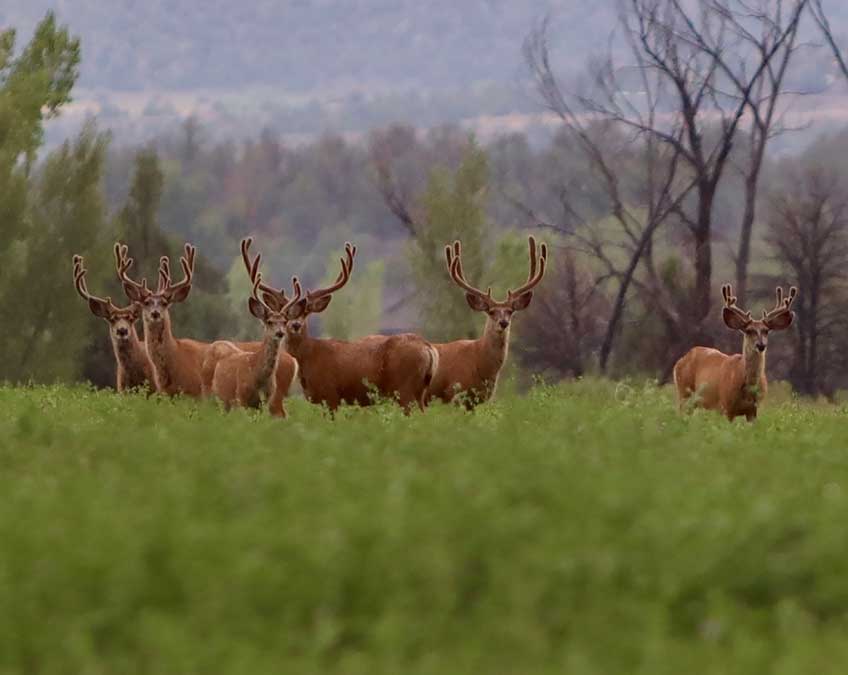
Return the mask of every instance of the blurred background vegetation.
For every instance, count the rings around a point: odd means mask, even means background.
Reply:
[[[115,2],[101,17],[94,40],[79,39],[95,30],[94,4],[75,0],[69,27],[34,3],[0,10],[2,22],[27,29],[0,33],[0,245],[0,381],[88,381],[111,387],[115,372],[106,327],[89,313],[71,286],[71,254],[86,256],[91,291],[123,301],[110,258],[114,241],[127,241],[141,271],[151,278],[160,254],[177,255],[186,240],[199,246],[199,263],[191,300],[174,311],[176,334],[204,339],[256,336],[259,328],[245,310],[248,285],[238,253],[239,239],[253,234],[272,283],[286,285],[295,273],[311,286],[334,277],[345,239],[360,248],[354,280],[312,330],[347,339],[374,332],[416,331],[435,341],[477,336],[482,325],[445,272],[443,245],[459,237],[464,243],[466,274],[471,282],[503,294],[527,275],[526,235],[532,232],[551,242],[551,267],[529,310],[515,320],[512,360],[522,372],[557,379],[599,372],[615,377],[636,374],[663,378],[682,347],[698,341],[737,350],[739,339],[721,326],[715,300],[720,283],[737,280],[737,243],[745,217],[751,148],[756,147],[757,129],[748,121],[738,125],[712,204],[712,310],[693,332],[683,329],[687,317],[665,310],[690,304],[697,258],[686,221],[699,207],[691,193],[657,227],[618,308],[617,300],[634,235],[620,217],[623,203],[639,232],[651,223],[650,140],[601,115],[578,128],[552,106],[535,79],[527,41],[523,63],[520,49],[542,7],[493,3],[455,4],[413,28],[422,44],[391,59],[344,60],[354,38],[341,39],[331,67],[304,35],[274,43],[289,56],[268,53],[268,62],[302,62],[299,100],[311,123],[303,126],[280,112],[257,118],[254,109],[230,110],[229,123],[197,101],[174,109],[166,125],[123,126],[110,116],[124,84],[126,92],[230,86],[245,72],[243,86],[266,86],[277,81],[251,79],[260,50],[251,41],[260,24],[305,25],[288,3],[256,3],[224,50],[209,50],[203,78],[197,72],[197,44],[220,44],[213,34],[223,17],[199,23],[177,59],[175,42],[143,44],[138,36],[143,22],[121,24],[133,11]],[[848,386],[843,310],[848,298],[841,262],[848,236],[845,207],[848,132],[811,120],[795,126],[787,104],[756,183],[747,300],[755,309],[771,302],[774,283],[799,283],[799,329],[771,341],[769,372],[813,396]],[[792,99],[802,110],[842,94],[844,83],[830,50],[797,48],[784,88],[806,92]],[[428,45],[460,50],[454,28],[472,23],[468,17],[487,17],[472,33],[482,44],[462,44],[463,53],[486,54],[464,75],[478,83],[499,71],[500,81],[464,88],[439,58],[424,69],[413,68]],[[308,102],[320,74],[329,89],[359,73],[359,84],[394,82],[392,90],[345,93],[334,108]],[[377,3],[357,15],[357,31],[391,25],[392,16],[419,16],[413,6],[379,10]],[[549,110],[538,126],[467,124],[469,117],[540,115]],[[723,137],[713,109],[699,111],[698,128],[710,144]],[[591,47],[583,38],[579,62],[562,67],[563,83],[576,73],[592,74]],[[618,202],[599,170],[599,155],[613,168]],[[579,19],[600,26],[615,15],[600,7]],[[549,30],[564,41],[578,29],[559,20]],[[494,107],[467,101],[510,89]],[[827,9],[834,26],[845,25],[842,6]],[[685,166],[673,183],[680,186],[696,174]],[[280,71],[280,84],[293,92],[298,86]],[[331,121],[330,109],[358,130]],[[331,11],[343,14],[357,4],[339,3]],[[799,37],[816,28],[808,16]],[[85,107],[96,90],[100,107]],[[417,98],[400,93],[406,85],[418,92]],[[303,3],[307,15],[322,3]],[[160,22],[168,13],[150,7]],[[285,4],[287,23],[275,13]]]

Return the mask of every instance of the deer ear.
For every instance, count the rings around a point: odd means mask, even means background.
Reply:
[[[284,305],[278,298],[277,296],[271,293],[263,291],[262,294],[262,299],[266,305],[272,309],[272,310],[277,312],[281,311]]]
[[[532,299],[533,295],[533,291],[527,291],[516,298],[512,300],[511,304],[511,308],[515,311],[520,311],[526,309],[529,305]]]
[[[785,330],[792,324],[795,313],[793,312],[784,312],[765,322],[767,326],[770,330]]]
[[[473,293],[466,293],[466,300],[469,306],[472,310],[479,311],[488,311],[489,306],[485,299]]]
[[[89,298],[88,302],[90,310],[95,316],[108,320],[110,317],[110,312],[107,303],[93,298]]]
[[[741,318],[738,313],[729,308],[725,307],[723,310],[722,314],[725,325],[732,330],[744,330],[750,322]]]
[[[141,303],[145,299],[143,294],[139,288],[132,284],[127,283],[123,283],[122,286],[125,294],[130,301]]]
[[[301,299],[289,306],[285,311],[284,315],[286,320],[289,321],[297,319],[303,316],[306,312],[307,298],[301,298]]]
[[[168,294],[168,300],[170,304],[179,303],[185,301],[189,294],[191,289],[190,285],[178,287],[174,292]]]
[[[252,297],[248,297],[248,304],[250,313],[256,318],[264,321],[267,315],[265,307],[258,301]]]
[[[309,313],[319,313],[324,311],[327,307],[332,299],[332,295],[328,295],[320,298],[314,302],[309,305]]]

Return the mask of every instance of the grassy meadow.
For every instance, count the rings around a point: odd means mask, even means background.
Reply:
[[[226,415],[213,405],[62,387],[0,388],[0,674],[23,673],[328,673],[385,674],[616,673],[842,673],[848,655],[848,410],[797,402],[779,391],[753,426],[701,412],[682,419],[675,413],[670,391],[649,385],[584,381],[557,387],[538,386],[523,396],[507,393],[472,414],[442,405],[406,420],[393,406],[344,411],[333,421],[301,400],[291,401],[285,422],[242,410]]]

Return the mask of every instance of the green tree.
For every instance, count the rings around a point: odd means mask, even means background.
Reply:
[[[156,287],[158,262],[161,255],[171,256],[172,270],[178,280],[183,273],[176,261],[182,252],[184,243],[163,230],[160,223],[161,202],[166,189],[165,178],[158,155],[154,149],[147,147],[136,154],[132,181],[126,201],[118,216],[118,230],[136,262],[133,272],[140,277],[146,276],[151,286]],[[212,264],[201,249],[198,253],[192,292],[189,301],[175,309],[172,315],[176,335],[183,335],[198,339],[215,339],[224,335],[231,336],[236,327],[233,309],[223,295],[228,285],[223,271]]]
[[[77,74],[79,59],[79,41],[70,37],[66,29],[57,27],[53,13],[48,13],[44,20],[38,25],[32,39],[19,56],[15,56],[16,31],[11,29],[0,32],[0,221],[3,225],[0,231],[0,268],[7,270],[13,265],[16,252],[16,242],[25,234],[28,180],[34,160],[43,141],[43,126],[45,119],[57,115],[62,105],[70,100],[70,91]]]
[[[159,225],[159,212],[164,184],[164,176],[160,167],[159,158],[155,150],[151,148],[139,150],[135,158],[133,179],[126,202],[118,215],[119,231],[123,240],[129,245],[133,255],[138,256],[142,261],[158,260],[159,255],[168,251],[168,241]]]
[[[80,356],[95,329],[103,329],[82,312],[70,281],[70,259],[73,252],[90,253],[97,250],[103,230],[103,207],[100,189],[107,138],[89,124],[73,143],[68,142],[49,155],[41,167],[35,166],[44,138],[44,121],[57,115],[69,100],[77,77],[80,57],[80,43],[48,13],[36,28],[30,42],[16,55],[16,34],[13,28],[0,32],[0,236],[0,348],[5,357],[0,368],[0,380],[40,380],[69,379],[78,376],[81,368]],[[92,283],[101,266],[92,260]]]
[[[357,269],[343,291],[339,293],[339,297],[322,316],[322,336],[339,339],[355,339],[379,332],[382,312],[383,296],[382,291],[385,267],[384,261],[374,261]],[[324,283],[328,285],[334,281],[338,271],[338,255],[333,255],[327,269],[333,271],[324,278]]]
[[[486,219],[483,200],[486,192],[489,171],[486,153],[472,138],[461,164],[455,173],[436,168],[431,174],[426,191],[420,201],[423,215],[415,228],[414,239],[408,254],[417,289],[416,298],[422,323],[429,337],[436,340],[449,340],[464,337],[476,337],[480,323],[468,307],[464,296],[451,281],[446,270],[444,247],[449,242],[459,238],[463,245],[463,270],[470,283],[477,284],[483,276],[485,255],[484,242]]]
[[[95,331],[106,334],[102,323],[92,318],[73,290],[70,263],[73,253],[99,252],[100,255],[89,256],[92,288],[99,287],[103,276],[111,268],[106,257],[109,242],[105,240],[104,209],[100,187],[108,138],[89,123],[72,145],[69,141],[48,156],[43,166],[34,173],[29,182],[30,199],[23,227],[13,245],[15,263],[7,269],[0,292],[4,331],[0,335],[0,349],[4,354],[0,379],[45,381],[77,379],[83,368],[83,353],[92,340]]]

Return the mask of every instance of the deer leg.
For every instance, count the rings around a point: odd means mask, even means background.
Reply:
[[[405,415],[410,415],[412,410],[413,405],[417,404],[423,412],[424,408],[422,400],[426,392],[426,387],[420,395],[413,392],[408,389],[400,389],[396,392],[397,396],[397,400],[403,410]]]
[[[336,414],[341,402],[340,398],[337,397],[332,400],[328,399],[324,399],[323,403],[329,411],[330,419],[334,421]],[[321,403],[319,400],[319,404]]]
[[[287,413],[282,403],[282,399],[277,402],[272,401],[269,407],[269,411],[272,416],[276,417],[287,418]]]
[[[278,390],[275,388],[269,401],[269,411],[272,416],[285,418],[287,417],[287,413],[283,404],[283,398],[282,393],[278,393]]]
[[[752,411],[754,412],[746,413],[746,420],[750,423],[754,422],[756,420],[757,416],[757,412],[756,410]]]

